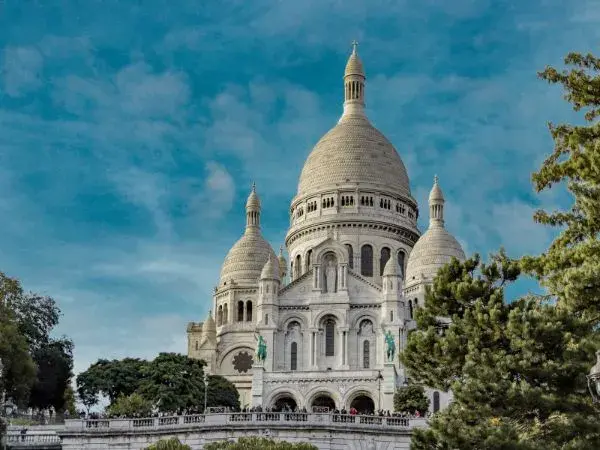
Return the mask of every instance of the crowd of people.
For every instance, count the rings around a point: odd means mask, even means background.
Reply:
[[[393,412],[388,410],[368,411],[359,411],[353,407],[348,410],[344,408],[340,409],[332,409],[320,407],[314,409],[313,413],[332,414],[338,416],[357,416],[392,417],[412,419],[425,417],[429,417],[430,413],[421,414],[418,410],[412,413],[404,412]],[[308,414],[309,412],[306,407],[298,408],[286,404],[279,406],[262,408],[261,406],[240,408],[222,407],[212,408],[208,408],[207,414],[246,413],[279,413]],[[144,418],[156,418],[173,416],[196,415],[203,414],[202,408],[189,408],[175,412],[164,412],[154,411],[149,414],[135,414],[128,416],[117,416],[94,412],[87,414],[83,411],[79,411],[79,419],[86,419],[129,418],[139,419]]]

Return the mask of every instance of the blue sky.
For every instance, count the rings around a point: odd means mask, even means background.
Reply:
[[[333,125],[341,113],[343,68],[354,38],[367,70],[367,102],[371,120],[395,145],[408,168],[413,193],[421,205],[423,226],[427,217],[425,201],[434,174],[438,174],[447,198],[447,224],[468,252],[490,253],[503,244],[512,255],[542,251],[552,232],[532,223],[531,214],[538,206],[555,207],[565,202],[564,193],[534,194],[529,175],[552,149],[546,121],[575,120],[560,91],[536,79],[536,72],[548,64],[559,65],[567,51],[600,51],[600,5],[593,0],[566,1],[406,0],[211,1],[9,0],[0,3],[0,217],[0,270],[21,279],[27,288],[56,297],[64,314],[59,331],[75,339],[77,372],[100,357],[152,356],[161,351],[185,351],[185,323],[205,318],[224,255],[244,229],[243,203],[254,180],[263,203],[263,232],[276,249],[283,241],[288,223],[288,209],[304,159],[319,137]]]

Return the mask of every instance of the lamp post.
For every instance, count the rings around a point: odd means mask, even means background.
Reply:
[[[600,402],[600,351],[596,351],[596,356],[597,360],[595,365],[591,369],[588,376],[587,375],[588,387],[594,403],[595,402]]]
[[[378,407],[379,405],[379,410],[381,410],[383,409],[381,403],[381,383],[384,377],[383,376],[381,372],[381,370],[379,370],[377,379],[378,381],[378,390],[379,400]]]
[[[207,373],[205,371],[204,373],[203,379],[204,383],[204,407],[203,414],[206,414],[207,404],[207,395],[208,381],[209,377]]]

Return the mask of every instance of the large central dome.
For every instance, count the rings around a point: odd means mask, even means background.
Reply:
[[[409,181],[406,169],[394,146],[363,116],[346,116],[338,124],[321,138],[308,157],[301,173],[298,188],[298,196],[319,191],[329,187],[353,184],[376,186],[409,197],[410,193]]]
[[[365,77],[363,65],[358,56],[355,46],[346,66],[344,77],[345,98],[344,112],[337,125],[321,138],[308,157],[301,173],[298,188],[298,196],[316,193],[323,190],[344,186],[349,187],[359,185],[363,187],[371,187],[410,198],[409,180],[405,166],[393,145],[370,123],[364,111]]]

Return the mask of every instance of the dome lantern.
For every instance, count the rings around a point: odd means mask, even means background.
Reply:
[[[349,116],[365,116],[364,112],[365,82],[366,78],[362,62],[359,57],[357,51],[358,42],[356,40],[352,42],[352,52],[346,65],[344,76],[344,111],[340,121]]]
[[[256,231],[260,229],[260,215],[261,207],[260,200],[256,192],[256,186],[253,182],[252,188],[247,200],[246,205],[246,232]]]
[[[430,221],[430,226],[444,226],[444,206],[445,200],[441,189],[438,182],[437,174],[434,178],[434,184],[430,192],[429,197]]]

